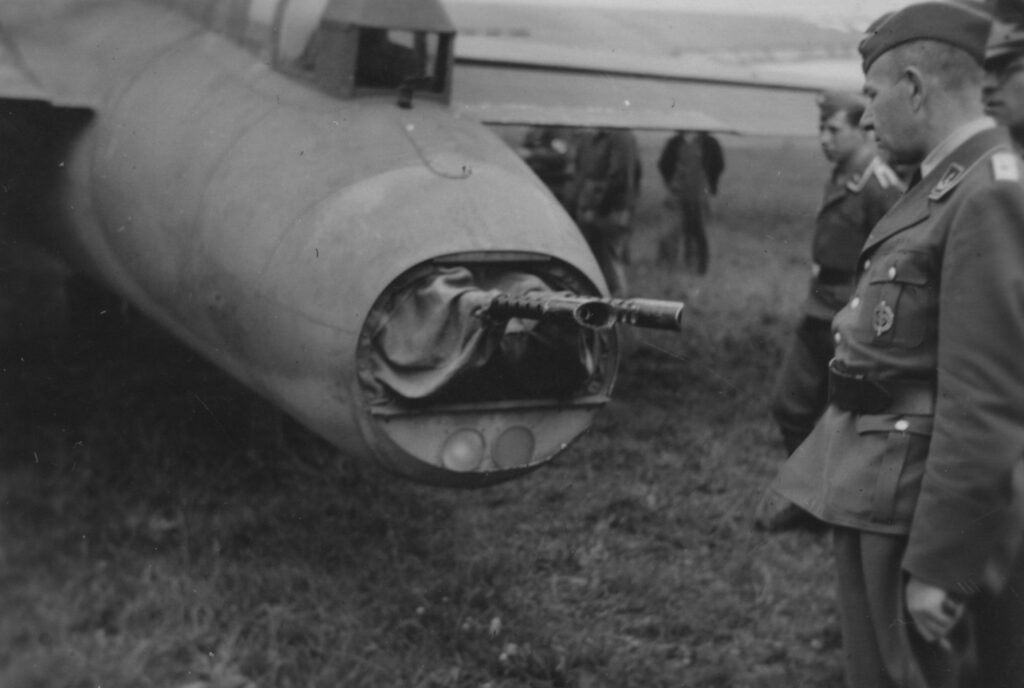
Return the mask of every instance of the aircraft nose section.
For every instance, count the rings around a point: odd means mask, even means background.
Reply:
[[[540,327],[526,320],[493,322],[474,315],[470,293],[540,289],[601,295],[601,274],[578,230],[545,188],[512,166],[478,163],[464,157],[424,152],[422,161],[362,180],[336,194],[318,209],[307,242],[288,242],[292,257],[277,256],[281,266],[302,264],[321,286],[293,299],[318,320],[359,328],[356,338],[352,410],[369,455],[393,471],[422,482],[467,488],[502,481],[543,465],[566,448],[589,424],[610,393],[617,358],[614,331],[598,332],[581,327]],[[360,315],[340,324],[340,311]]]
[[[292,227],[261,274],[262,292],[275,294],[288,318],[296,311],[316,330],[314,359],[330,363],[309,371],[316,395],[296,386],[296,402],[308,424],[340,446],[360,446],[358,454],[413,480],[447,486],[472,487],[502,481],[541,466],[560,453],[587,428],[610,395],[617,358],[614,329],[600,332],[579,326],[542,327],[521,319],[498,322],[478,318],[464,296],[474,291],[540,289],[600,296],[604,288],[600,271],[577,228],[542,184],[526,174],[515,155],[471,158],[423,151],[422,156],[339,189],[315,205]],[[352,400],[347,409],[317,402],[342,397]]]

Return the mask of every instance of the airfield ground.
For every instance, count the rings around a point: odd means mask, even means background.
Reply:
[[[272,411],[174,344],[140,326],[114,350],[93,352],[84,366],[37,347],[6,363],[0,382],[0,683],[8,688],[225,688],[396,687],[409,688],[836,687],[841,685],[841,647],[833,603],[828,534],[801,532],[767,536],[752,529],[752,507],[784,455],[767,412],[767,396],[805,287],[809,233],[826,169],[813,142],[724,138],[728,165],[711,224],[712,267],[705,277],[668,271],[653,264],[656,240],[667,224],[664,196],[653,164],[663,137],[644,134],[645,188],[636,229],[632,275],[637,295],[688,300],[683,334],[644,334],[622,369],[614,401],[585,436],[552,465],[516,482],[473,492],[438,490],[394,480],[378,471],[339,462],[331,448],[292,427],[273,437],[263,430]]]

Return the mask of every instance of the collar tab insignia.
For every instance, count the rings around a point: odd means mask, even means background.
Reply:
[[[965,168],[957,163],[952,163],[947,169],[940,180],[931,191],[928,198],[933,201],[938,201],[942,199],[955,188],[964,177]]]

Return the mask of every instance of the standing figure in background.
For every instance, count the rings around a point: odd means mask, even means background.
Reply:
[[[567,185],[572,175],[569,136],[558,127],[546,126],[532,126],[527,131],[517,151],[520,156],[537,176],[552,192],[555,197],[569,210],[567,200]]]
[[[987,114],[1008,129],[1019,151],[1024,152],[1024,5],[1022,5],[1018,16],[1005,17],[997,15],[993,25],[985,56],[985,79],[983,83],[983,97]]]
[[[676,206],[677,215],[672,227],[659,243],[658,260],[673,265],[678,263],[681,237],[683,241],[684,265],[702,275],[706,273],[709,260],[709,248],[705,230],[704,211],[709,187],[701,141],[697,132],[680,131],[667,141],[659,157],[658,168],[663,180],[669,191],[672,204]]]
[[[707,187],[704,198],[705,204],[705,214],[707,218],[711,218],[711,210],[710,197],[717,195],[721,176],[725,169],[724,151],[718,139],[708,132],[702,131],[698,133]]]
[[[629,291],[625,272],[631,226],[638,190],[639,155],[637,141],[632,131],[604,128],[581,132],[577,142],[574,159],[575,176],[573,180],[569,206],[573,216],[600,266],[612,295],[623,296]]]
[[[828,404],[828,365],[834,354],[834,343],[830,325],[835,314],[848,302],[853,290],[858,254],[871,230],[903,192],[903,185],[894,171],[878,156],[872,135],[859,125],[865,106],[864,97],[852,93],[828,92],[819,95],[819,139],[823,154],[833,167],[824,189],[824,198],[818,214],[811,249],[812,273],[801,320],[793,337],[774,388],[771,408],[788,453],[792,453],[808,435]]]

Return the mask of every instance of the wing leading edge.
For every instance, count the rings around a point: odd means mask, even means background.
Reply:
[[[757,135],[810,136],[818,129],[814,95],[822,89],[859,90],[861,83],[856,63],[846,60],[781,66],[772,62],[752,67],[732,66],[699,56],[675,58],[554,46],[534,42],[470,36],[457,40],[454,100],[456,109],[489,123],[606,126],[640,129],[696,129]]]

